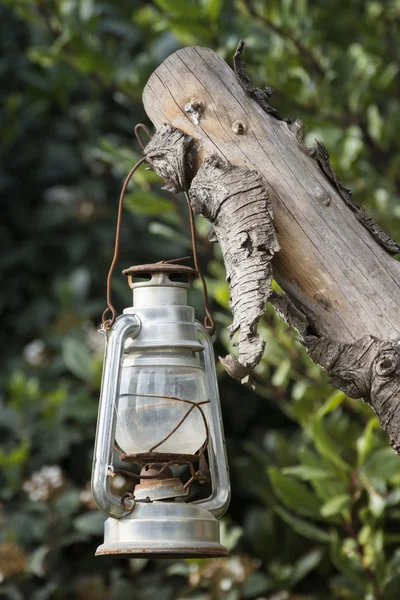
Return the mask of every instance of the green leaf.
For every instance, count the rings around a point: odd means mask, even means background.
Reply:
[[[333,478],[331,479],[324,479],[326,480],[318,479],[312,480],[311,484],[317,495],[324,504],[330,500],[335,497],[347,493],[348,489],[348,482],[346,482],[337,478]]]
[[[141,190],[140,190],[129,193],[125,196],[124,203],[127,208],[136,214],[145,215],[162,215],[167,212],[173,212],[176,210],[176,206],[174,202],[166,199],[153,193]]]
[[[328,397],[328,398],[321,408],[317,411],[316,416],[317,418],[322,419],[326,415],[336,409],[346,398],[346,394],[340,390],[337,390]]]
[[[347,494],[343,494],[333,498],[329,501],[324,504],[321,508],[321,515],[325,517],[330,517],[342,513],[346,509],[350,507],[352,503],[351,497]]]
[[[83,343],[73,338],[67,338],[63,344],[62,350],[64,362],[69,370],[77,377],[85,381],[91,381],[91,370],[92,358],[90,353]]]
[[[379,517],[383,514],[386,507],[386,498],[381,495],[375,491],[374,487],[370,486],[370,489],[368,490],[369,498],[369,507],[372,513],[375,517]]]
[[[240,596],[243,600],[252,599],[261,594],[264,594],[274,587],[271,578],[259,571],[255,571],[248,576],[245,580],[242,587]]]
[[[330,473],[331,477],[324,479],[318,479],[318,478],[310,480],[313,488],[318,496],[322,501],[324,503],[336,496],[348,492],[348,476],[342,477],[342,472],[340,472],[340,479],[338,476],[338,469],[321,456],[306,447],[300,449],[299,457],[303,465],[321,470],[326,473]]]
[[[308,539],[323,543],[331,542],[331,537],[330,533],[319,527],[305,520],[293,515],[281,506],[275,506],[274,510],[278,516],[294,530],[298,534]]]
[[[325,429],[323,423],[320,418],[316,417],[313,420],[311,430],[311,434],[316,447],[320,454],[341,471],[345,472],[350,470],[350,466],[341,458],[340,454],[341,448],[329,435]]]
[[[276,494],[286,505],[301,514],[318,518],[321,504],[319,500],[310,489],[303,484],[296,480],[283,474],[275,466],[268,469],[271,483]]]
[[[234,525],[227,525],[226,521],[222,521],[220,525],[221,539],[221,543],[231,551],[236,545],[243,534],[243,530],[241,527]]]
[[[75,518],[73,522],[75,529],[81,533],[91,535],[102,535],[103,533],[105,517],[103,514],[97,511],[93,511],[91,512],[85,513]]]
[[[290,578],[290,585],[294,587],[296,585],[308,575],[312,571],[318,566],[321,561],[325,551],[321,548],[315,548],[301,557],[294,566],[292,574]]]
[[[271,382],[274,386],[278,387],[282,387],[286,382],[288,378],[290,372],[291,366],[291,362],[289,359],[285,359],[280,362],[278,367],[271,378]]]
[[[152,222],[149,226],[149,232],[154,235],[160,236],[178,243],[187,248],[192,248],[191,243],[190,237],[177,232],[176,230],[162,223]]]
[[[367,113],[367,117],[368,131],[371,137],[375,140],[379,142],[381,139],[384,125],[384,121],[377,105],[373,104],[373,105],[368,106]]]
[[[386,496],[386,505],[390,507],[398,505],[400,502],[400,488],[396,487],[398,488],[395,489]]]
[[[181,17],[186,16],[187,19],[198,19],[202,17],[199,7],[195,6],[186,0],[155,0],[155,4],[161,9],[172,15],[177,17]]]
[[[83,22],[87,22],[90,20],[94,13],[95,9],[95,5],[94,0],[80,0],[79,7],[79,14],[80,18]]]
[[[27,51],[27,55],[29,59],[33,62],[38,64],[43,68],[50,68],[54,66],[56,59],[56,57],[52,51],[52,50],[46,47],[35,46],[31,46]]]
[[[283,474],[298,478],[305,481],[309,481],[317,479],[328,479],[334,477],[332,473],[321,468],[314,467],[302,465],[297,465],[299,466],[287,467],[281,470]]]
[[[204,7],[206,13],[208,17],[211,21],[216,21],[219,17],[224,4],[224,0],[203,0],[202,3]]]
[[[80,492],[76,489],[71,488],[63,491],[56,499],[54,503],[57,512],[65,518],[69,517],[81,507],[80,498]]]
[[[359,472],[371,479],[377,479],[385,481],[389,481],[394,477],[398,476],[400,472],[400,457],[389,447],[379,449],[370,456]]]
[[[45,561],[48,554],[53,549],[48,545],[41,545],[33,551],[26,566],[26,571],[39,577],[44,577],[46,573]]]
[[[21,465],[27,462],[29,458],[30,454],[30,444],[27,440],[23,440],[17,447],[12,450],[6,452],[4,451],[0,451],[0,467],[13,467]]]
[[[357,557],[356,548],[348,547],[347,540],[343,541],[336,533],[333,535],[330,550],[332,562],[336,567],[352,584],[356,586],[357,590],[361,595],[359,596],[364,598],[364,592],[368,583],[365,574]],[[354,541],[354,546],[357,544]]]
[[[371,452],[373,448],[374,442],[374,438],[373,433],[375,429],[379,429],[379,421],[377,417],[372,417],[368,422],[361,436],[356,441],[358,458],[357,463],[359,467],[363,465],[367,457]]]

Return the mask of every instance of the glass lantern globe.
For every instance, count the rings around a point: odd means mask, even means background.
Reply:
[[[220,544],[218,520],[229,504],[230,489],[212,342],[206,328],[195,320],[193,307],[187,305],[187,292],[191,278],[197,274],[192,268],[170,263],[156,263],[126,270],[133,293],[133,303],[106,333],[106,347],[92,475],[92,493],[97,506],[109,517],[105,525],[105,541],[96,554],[128,554],[132,556],[225,556],[228,551]],[[110,484],[116,470],[114,466],[114,447],[123,463],[141,465],[140,481],[130,495],[130,505],[115,495]],[[209,472],[212,492],[208,498],[191,502],[189,491],[192,481],[205,481]],[[192,478],[184,484],[171,469],[179,465],[188,465]],[[142,277],[147,274],[149,279],[133,283],[133,277]]]
[[[179,399],[187,399],[197,403],[207,399],[205,376],[196,354],[190,350],[165,350],[158,352],[150,351],[134,352],[127,355],[123,362],[116,431],[116,443],[124,454],[143,453],[153,450],[164,453],[195,454],[205,442],[206,436],[205,424],[200,412],[195,408],[184,418],[191,406]]]

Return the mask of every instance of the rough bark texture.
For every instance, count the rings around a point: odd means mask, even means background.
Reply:
[[[267,191],[260,175],[246,167],[234,167],[215,155],[205,160],[190,185],[191,158],[193,154],[193,139],[165,123],[157,132],[144,150],[157,173],[167,181],[165,188],[171,191],[188,191],[194,213],[203,215],[213,226],[213,240],[220,243],[226,268],[227,277],[230,287],[230,303],[233,315],[233,323],[230,327],[231,336],[240,329],[238,340],[239,360],[232,355],[220,359],[229,375],[248,383],[251,371],[261,360],[265,346],[257,332],[257,326],[271,292],[272,273],[271,260],[274,254],[279,248],[272,223],[272,211]]]
[[[168,152],[182,154],[172,158],[171,164],[186,164],[186,153],[192,162],[178,180],[188,186],[193,209],[213,222],[216,237],[221,245],[231,289],[232,310],[234,314],[233,331],[240,327],[238,363],[231,355],[224,363],[232,375],[242,380],[261,357],[263,344],[257,337],[256,326],[267,298],[283,319],[298,330],[312,359],[331,375],[333,384],[354,397],[362,397],[374,407],[397,452],[400,448],[400,264],[389,255],[399,252],[400,246],[375,224],[356,203],[331,169],[328,153],[322,143],[309,150],[304,145],[304,128],[302,122],[287,123],[269,104],[271,88],[262,91],[254,87],[247,75],[241,55],[243,45],[239,45],[234,61],[238,79],[216,54],[206,48],[186,48],[169,57],[150,78],[143,95],[146,111],[158,129],[167,122],[188,135],[187,145],[168,147]],[[270,294],[271,264],[274,276],[287,294]],[[160,153],[159,135],[154,143]],[[272,228],[270,204],[275,216]]]
[[[190,184],[190,175],[193,164],[193,138],[183,133],[170,125],[166,124],[160,130],[158,136],[153,137],[146,147],[145,151],[146,155],[156,172],[167,182],[163,189],[175,193],[187,190]]]
[[[377,241],[381,245],[391,254],[395,255],[400,252],[400,245],[394,240],[370,217],[366,213],[364,207],[358,205],[354,200],[352,196],[351,190],[345,187],[334,172],[330,164],[328,152],[326,148],[321,142],[316,141],[316,151],[315,156],[318,163],[324,173],[330,181],[334,184],[342,198],[354,213],[358,219]]]
[[[342,390],[351,397],[364,399],[373,407],[379,418],[381,426],[388,432],[393,447],[396,452],[400,453],[399,433],[400,429],[400,404],[399,400],[400,378],[400,343],[380,340],[373,336],[366,336],[352,343],[347,343],[321,337],[312,334],[306,317],[290,300],[287,294],[281,294],[271,293],[270,300],[280,318],[296,329],[301,336],[310,357],[330,375],[332,385]]]
[[[258,337],[257,324],[265,309],[265,305],[271,292],[272,274],[271,260],[274,254],[279,248],[272,223],[272,211],[265,186],[260,175],[246,167],[235,167],[218,157],[214,156],[205,160],[192,182],[189,194],[193,210],[197,214],[201,214],[213,224],[216,237],[221,246],[230,290],[230,303],[233,315],[233,323],[230,327],[231,336],[240,329],[238,340],[239,364],[251,371],[260,362],[266,344]],[[226,368],[233,373],[229,368],[229,364],[225,362]]]

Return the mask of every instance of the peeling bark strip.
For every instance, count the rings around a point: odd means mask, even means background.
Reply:
[[[230,290],[233,324],[229,327],[231,336],[240,329],[238,344],[239,355],[238,360],[232,355],[220,360],[229,374],[243,382],[249,382],[251,370],[260,362],[266,343],[258,338],[257,328],[258,322],[264,311],[267,300],[271,292],[272,273],[271,258],[279,249],[272,223],[272,210],[265,187],[259,174],[244,167],[233,167],[215,155],[204,162],[191,184],[189,195],[194,214],[202,214],[214,227],[213,236],[221,244]],[[154,169],[167,183],[164,189],[176,191],[186,190],[189,184],[188,173],[191,169],[193,139],[169,125],[163,125],[155,134],[145,149]]]
[[[272,223],[272,212],[265,187],[259,174],[244,167],[234,167],[215,155],[205,160],[192,182],[189,193],[193,211],[197,214],[201,214],[212,223],[216,237],[221,246],[230,290],[230,304],[233,315],[233,323],[230,327],[231,336],[240,329],[238,341],[239,356],[238,360],[241,366],[251,370],[260,362],[266,343],[260,340],[257,331],[257,324],[265,309],[266,302],[271,292],[272,273],[271,260],[274,254],[279,248]],[[228,368],[230,363],[225,363]]]
[[[355,214],[357,218],[379,243],[391,254],[395,255],[400,253],[400,245],[394,240],[370,217],[366,213],[365,209],[354,201],[351,190],[344,186],[332,169],[329,158],[329,154],[323,143],[316,140],[316,158],[322,170],[327,177],[336,187],[343,199]]]
[[[185,169],[186,154],[193,163],[193,182],[191,193],[193,205],[214,223],[215,236],[221,244],[231,286],[232,307],[235,312],[233,329],[241,325],[239,361],[230,355],[222,361],[228,371],[241,380],[247,380],[249,369],[261,356],[262,346],[254,328],[268,296],[280,316],[299,331],[312,359],[323,367],[332,377],[332,383],[350,395],[364,398],[374,408],[396,451],[400,453],[400,264],[388,254],[399,252],[400,246],[377,227],[355,203],[330,167],[326,149],[320,145],[310,150],[304,147],[303,125],[300,120],[289,126],[269,105],[270,89],[263,92],[254,87],[244,69],[239,47],[234,60],[239,79],[220,57],[207,48],[192,47],[179,50],[164,61],[150,78],[142,96],[146,111],[157,129],[168,123],[194,139],[193,145],[181,144],[181,157],[172,156],[181,174],[168,173],[168,166],[162,169],[174,182],[174,190],[189,185],[192,173]],[[286,294],[270,294],[271,264],[277,281]],[[197,107],[201,106],[201,118],[197,119],[184,107],[195,100]],[[274,211],[274,230],[272,229],[270,202]],[[246,222],[246,211],[257,213]],[[281,250],[271,256],[277,249],[275,231]],[[161,150],[154,139],[154,152]],[[167,151],[174,153],[173,145],[167,145]],[[258,182],[266,186],[263,194]]]
[[[247,94],[249,94],[259,105],[266,113],[279,120],[285,121],[289,124],[292,122],[290,118],[286,118],[281,116],[276,109],[269,104],[269,101],[274,92],[274,88],[270,86],[266,85],[263,90],[254,86],[247,72],[242,56],[242,52],[245,44],[244,40],[240,40],[233,58],[235,73],[241,85]]]

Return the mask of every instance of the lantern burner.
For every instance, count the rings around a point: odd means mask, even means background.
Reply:
[[[140,474],[141,476],[140,483],[135,486],[134,495],[135,501],[146,499],[153,501],[168,499],[185,496],[187,493],[180,479],[174,476],[172,471],[169,467],[160,472],[163,468],[163,463],[152,463],[143,468]]]

